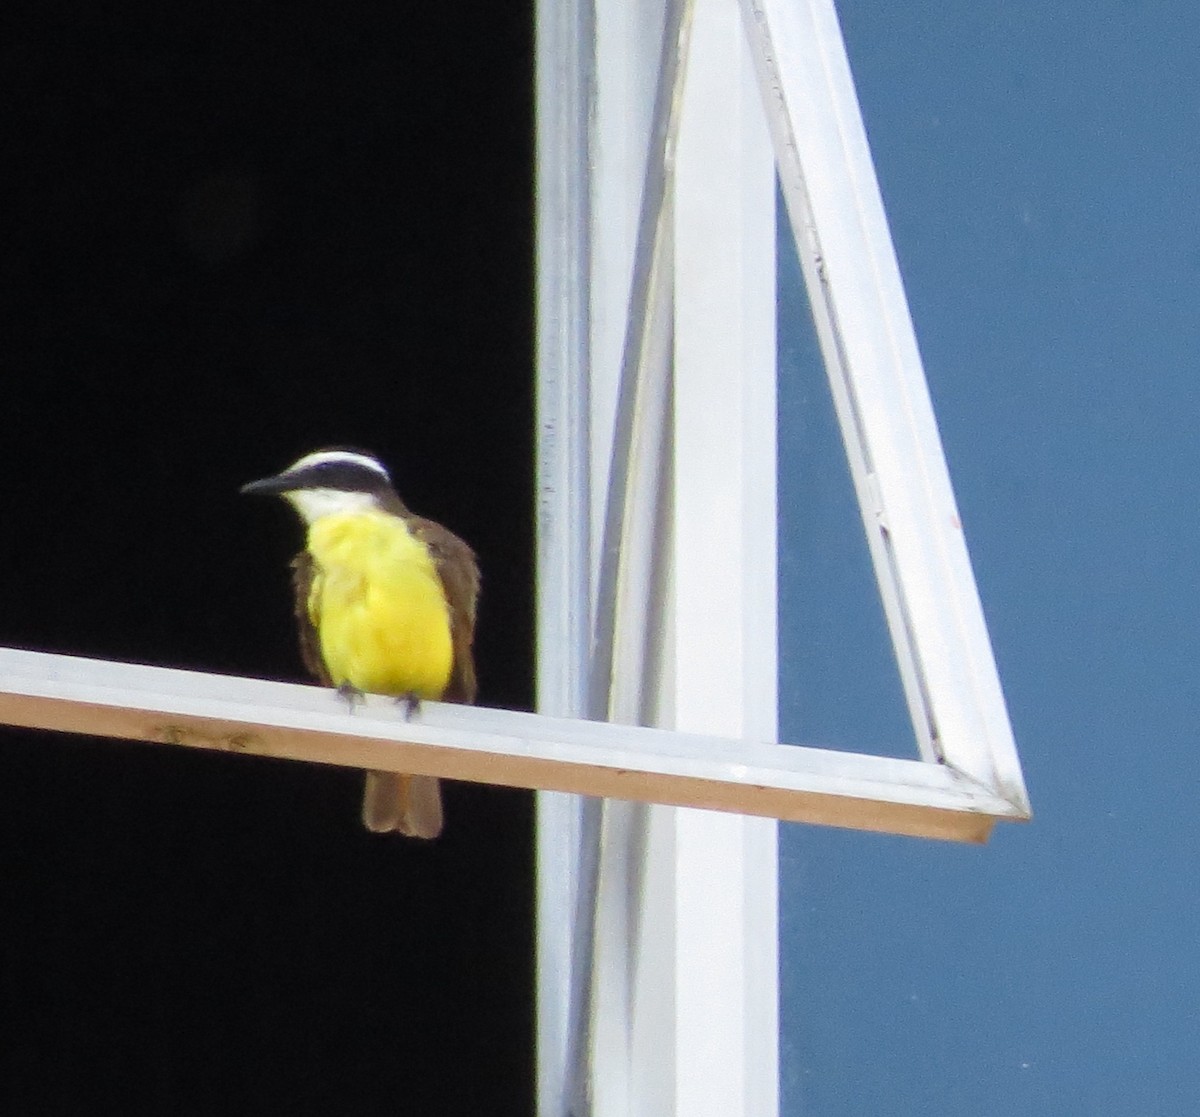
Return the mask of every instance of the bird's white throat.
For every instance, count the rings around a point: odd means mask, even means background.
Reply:
[[[298,489],[283,494],[296,510],[306,524],[311,524],[324,516],[365,511],[378,507],[378,503],[373,495],[364,492],[319,488],[313,489]]]

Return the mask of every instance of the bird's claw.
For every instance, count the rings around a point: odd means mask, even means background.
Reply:
[[[349,683],[344,683],[337,687],[338,696],[347,703],[349,713],[354,714],[356,705],[361,704],[365,704],[365,693],[361,690]]]

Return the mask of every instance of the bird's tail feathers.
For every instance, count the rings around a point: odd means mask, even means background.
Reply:
[[[416,775],[402,775],[390,772],[368,771],[366,776],[363,805],[363,821],[366,828],[374,832],[397,831],[408,836],[429,839],[436,838],[442,830],[443,818],[440,782],[436,777]]]

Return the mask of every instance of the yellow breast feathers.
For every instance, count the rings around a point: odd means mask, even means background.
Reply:
[[[400,696],[411,694],[434,701],[441,697],[450,678],[453,656],[449,613],[443,586],[434,561],[425,545],[411,534],[402,518],[373,510],[324,516],[309,527],[308,550],[315,562],[307,613],[318,633],[322,656],[334,685],[348,684],[362,691]]]

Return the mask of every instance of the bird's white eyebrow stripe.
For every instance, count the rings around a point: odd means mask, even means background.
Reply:
[[[390,477],[384,466],[378,461],[370,456],[349,451],[329,450],[311,453],[301,458],[288,468],[289,473],[310,467],[333,462],[357,465],[371,470],[390,482]]]

